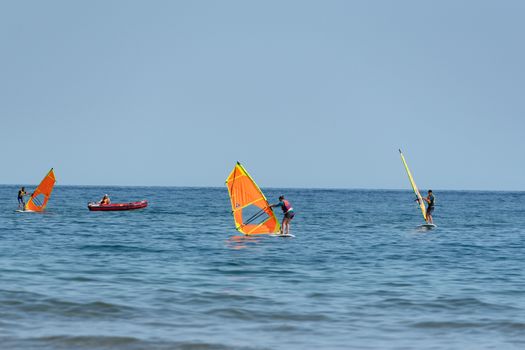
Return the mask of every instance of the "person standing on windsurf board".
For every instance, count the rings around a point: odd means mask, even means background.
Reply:
[[[290,225],[290,221],[294,218],[295,214],[294,210],[289,201],[285,199],[283,195],[282,194],[279,198],[279,202],[277,204],[273,204],[269,206],[271,208],[276,207],[280,207],[282,210],[284,215],[283,218],[281,226],[280,233],[282,235],[284,234],[289,235]]]
[[[21,188],[18,192],[18,208],[22,210],[26,209],[25,208],[25,205],[24,196],[30,195],[25,191],[25,187],[21,187]]]
[[[426,220],[428,224],[433,224],[433,221],[432,214],[434,210],[434,205],[435,199],[432,190],[428,190],[428,194],[426,198],[422,198],[423,200],[427,202],[426,216]]]

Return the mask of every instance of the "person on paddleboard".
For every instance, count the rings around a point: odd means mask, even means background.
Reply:
[[[19,191],[18,192],[18,208],[24,210],[25,206],[25,202],[23,197],[28,195],[25,190],[25,187],[21,187]]]
[[[433,224],[433,221],[432,214],[434,210],[434,203],[435,199],[432,190],[428,190],[428,194],[426,198],[423,198],[423,200],[427,202],[426,216],[426,220],[428,224]]]
[[[279,203],[270,205],[270,208],[277,207],[281,207],[282,210],[284,214],[281,227],[280,234],[289,234],[290,226],[290,221],[294,218],[295,214],[293,208],[290,203],[290,202],[285,199],[283,195],[282,194],[279,198]]]
[[[108,195],[106,194],[105,194],[102,199],[101,199],[99,203],[102,205],[105,205],[110,204],[110,199]]]

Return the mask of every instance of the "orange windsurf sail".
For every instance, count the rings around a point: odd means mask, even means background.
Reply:
[[[53,167],[44,178],[32,194],[30,198],[26,204],[24,210],[39,212],[44,210],[47,204],[54,187],[56,181],[53,169]]]
[[[257,234],[265,234],[278,232],[280,229],[280,225],[265,196],[255,182],[241,164],[238,161],[234,168],[228,177],[226,181],[231,202],[233,216],[235,221],[236,229],[246,235]]]

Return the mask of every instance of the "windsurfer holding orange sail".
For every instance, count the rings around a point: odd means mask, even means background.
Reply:
[[[281,207],[281,210],[282,208],[284,214],[281,227],[280,234],[289,234],[290,226],[290,221],[294,218],[295,214],[293,208],[288,200],[285,199],[283,195],[282,194],[279,198],[279,202],[277,204],[273,204],[269,206],[270,208],[277,207]]]
[[[23,197],[28,195],[25,191],[25,187],[21,187],[21,188],[18,192],[18,208],[24,210],[25,208],[25,202]]]

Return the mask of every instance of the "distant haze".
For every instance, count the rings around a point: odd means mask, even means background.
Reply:
[[[457,189],[525,190],[525,88],[524,1],[127,1],[7,1],[0,4],[0,110],[1,184],[35,184],[54,166],[59,184],[221,186],[238,159],[263,187],[379,188],[410,189],[398,152],[401,147],[421,189]]]

